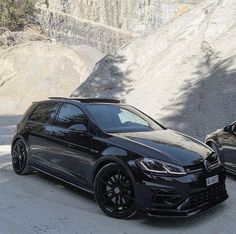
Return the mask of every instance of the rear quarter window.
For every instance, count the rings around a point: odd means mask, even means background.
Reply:
[[[42,123],[50,123],[53,119],[57,110],[57,109],[59,105],[58,103],[40,103],[42,104],[38,104],[37,106],[34,110],[30,115],[28,119],[28,120],[33,121],[39,122]]]
[[[87,117],[86,116],[79,107],[76,106],[72,104],[63,104],[62,106],[55,122],[55,126],[56,125],[63,128],[68,128],[73,125],[76,124],[82,123],[86,125],[87,125],[88,121]]]

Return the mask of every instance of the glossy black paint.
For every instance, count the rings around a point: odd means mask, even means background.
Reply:
[[[236,174],[236,122],[233,123],[208,135],[207,136],[205,140],[206,144],[210,145],[215,144],[221,156],[221,159],[227,171]]]
[[[76,100],[63,99],[59,98],[36,103],[31,106],[17,126],[17,130],[12,142],[12,147],[17,139],[22,139],[26,146],[29,158],[29,163],[34,169],[42,171],[88,191],[93,192],[93,184],[96,173],[105,165],[110,162],[116,162],[125,168],[131,179],[135,192],[135,201],[137,208],[151,215],[162,215],[187,216],[195,214],[225,200],[229,196],[224,188],[221,194],[215,199],[209,200],[190,209],[185,207],[186,203],[190,196],[206,191],[219,185],[225,186],[225,172],[223,166],[218,166],[207,172],[203,166],[203,160],[210,156],[213,152],[210,147],[186,135],[164,128],[158,131],[123,133],[107,133],[102,131],[98,126],[84,104]],[[189,172],[185,175],[173,176],[156,175],[158,176],[150,176],[137,165],[137,160],[145,157],[157,159],[182,166]],[[63,128],[56,124],[58,114],[63,104],[72,104],[81,110],[87,118],[86,127],[88,131],[75,131],[78,126],[73,129]],[[48,105],[54,105],[57,107],[55,113],[50,113],[53,117],[45,124],[29,119],[30,113],[41,103],[45,103]],[[207,187],[206,182],[206,178],[219,174],[219,182],[218,184]],[[114,103],[111,105],[123,105],[118,103]],[[154,197],[158,197],[156,203]],[[190,168],[197,168],[195,171]]]

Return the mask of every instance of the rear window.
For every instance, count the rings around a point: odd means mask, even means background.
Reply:
[[[29,117],[28,119],[32,121],[34,121],[42,123],[50,123],[52,119],[53,119],[56,112],[59,104],[57,103],[42,103],[40,104],[39,104]]]

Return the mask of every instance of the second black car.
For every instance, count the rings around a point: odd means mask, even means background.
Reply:
[[[236,174],[236,122],[233,122],[233,123],[226,126],[225,127],[207,135],[207,136],[205,140],[206,144],[210,146],[215,152],[217,152],[223,165],[224,165],[227,171],[231,173]]]

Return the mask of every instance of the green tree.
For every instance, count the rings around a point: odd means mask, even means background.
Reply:
[[[35,5],[35,0],[0,0],[0,27],[5,27],[10,29],[11,30],[20,30],[26,25],[33,22],[37,11]]]

